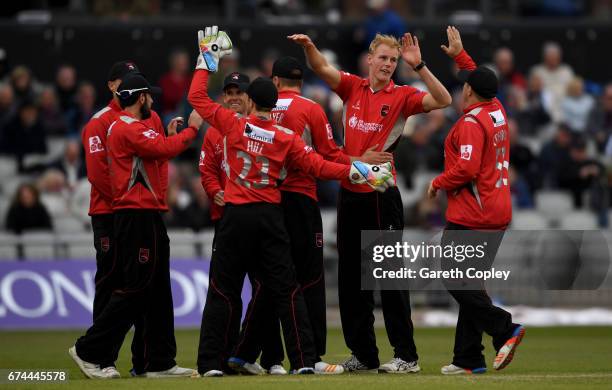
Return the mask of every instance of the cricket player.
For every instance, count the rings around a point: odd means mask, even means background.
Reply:
[[[370,73],[366,79],[339,70],[330,65],[307,35],[295,34],[287,38],[303,47],[307,59],[314,72],[321,78],[340,96],[344,103],[344,153],[358,156],[376,144],[379,151],[392,152],[399,141],[405,119],[412,115],[448,106],[451,102],[451,95],[429,70],[422,59],[417,37],[405,33],[400,43],[394,37],[378,34],[371,43],[367,58]],[[346,178],[342,183],[339,197],[337,242],[339,255],[338,288],[342,327],[346,344],[353,355],[343,363],[345,370],[357,372],[378,372],[406,373],[419,371],[418,357],[413,337],[409,291],[381,291],[382,306],[387,334],[394,351],[394,358],[380,366],[374,330],[374,300],[373,291],[361,291],[361,230],[390,230],[399,231],[398,240],[404,227],[403,207],[399,190],[395,186],[384,193],[374,192],[370,187],[351,183]],[[401,58],[418,73],[430,92],[422,92],[410,86],[397,86],[391,78]]]
[[[225,160],[223,152],[223,138],[220,131],[211,126],[207,129],[201,151],[199,166],[202,184],[211,203],[210,212],[211,218],[215,223],[215,238],[213,238],[213,249],[216,241],[216,232],[225,207],[224,192],[226,182],[225,165]],[[247,75],[237,72],[232,72],[225,77],[223,85],[223,102],[225,107],[244,117],[248,114],[248,97],[246,93],[250,80]],[[275,375],[286,375],[287,373],[281,363],[284,357],[281,339],[269,337],[271,345],[266,345],[262,357],[262,364],[269,373]],[[223,356],[219,357],[223,365],[223,372],[228,373],[235,372],[226,363],[232,352],[238,339],[240,324],[238,320],[229,324]],[[242,312],[242,306],[237,303],[235,308],[236,312]],[[262,366],[253,366],[259,370],[264,370]],[[204,348],[205,343],[201,342],[199,347]],[[200,336],[204,334],[202,329]]]
[[[118,283],[117,272],[112,272],[115,268],[112,198],[112,194],[108,167],[106,139],[108,127],[119,117],[121,109],[116,91],[122,80],[126,75],[140,72],[135,63],[131,61],[119,61],[112,66],[109,72],[107,85],[112,94],[112,98],[108,105],[93,115],[84,128],[81,136],[84,148],[88,179],[91,184],[90,206],[89,213],[91,217],[96,259],[95,292],[93,306],[93,320],[100,314],[109,301],[113,290]],[[133,375],[139,375],[144,373],[143,362],[144,346],[141,321],[136,321],[132,349]],[[143,121],[159,133],[164,134],[162,122],[158,115],[155,111],[151,111],[151,117]],[[101,363],[101,368],[109,375],[119,377],[119,373],[114,366],[119,350],[117,350],[110,361]],[[176,134],[176,128],[182,118],[173,118],[168,127],[169,135]],[[167,174],[166,172],[161,199],[165,204],[167,184]],[[167,172],[167,167],[165,163],[160,169]]]
[[[432,199],[440,189],[447,192],[448,208],[446,214],[447,224],[441,242],[456,245],[487,242],[487,262],[491,265],[504,232],[511,220],[511,198],[508,180],[509,153],[510,147],[506,112],[500,101],[495,97],[498,91],[498,81],[494,72],[483,66],[478,67],[464,49],[459,32],[455,27],[448,26],[447,30],[448,46],[442,45],[444,52],[454,60],[460,70],[459,77],[464,83],[462,94],[464,113],[449,132],[444,145],[445,163],[444,172],[430,182],[428,194]],[[451,375],[487,372],[483,353],[482,338],[483,331],[490,335],[497,355],[492,366],[497,370],[503,369],[512,361],[516,348],[520,343],[525,332],[524,326],[513,324],[511,314],[493,304],[482,283],[478,289],[448,290],[459,304],[459,314],[455,335],[454,356],[451,364],[441,368],[442,374]]]
[[[316,192],[316,178],[298,170],[289,170],[285,179],[280,187],[286,227],[290,237],[292,257],[296,271],[296,277],[302,288],[314,336],[317,359],[314,369],[316,374],[340,374],[344,371],[342,366],[324,362],[321,358],[325,354],[327,329],[326,322],[325,284],[323,258],[323,236],[321,215]],[[381,164],[392,160],[392,153],[377,152],[370,148],[360,158],[347,156],[335,143],[331,127],[323,110],[320,105],[301,95],[304,70],[301,64],[293,57],[282,57],[273,64],[272,79],[278,91],[278,98],[276,106],[272,111],[272,116],[277,123],[292,130],[326,160],[347,164],[357,160],[373,164]],[[271,321],[263,326],[266,336],[261,361],[264,368],[267,368],[268,358],[279,346],[282,358],[282,344],[279,338],[280,332],[278,321]],[[276,317],[272,305],[260,305],[262,309],[270,313],[263,318],[272,319]]]
[[[287,352],[291,367],[296,374],[313,374],[316,360],[312,331],[304,299],[293,268],[289,239],[285,226],[278,183],[286,164],[288,169],[297,168],[324,179],[339,179],[349,176],[353,182],[369,183],[378,190],[384,191],[393,179],[388,166],[373,166],[356,161],[351,166],[325,161],[290,130],[276,124],[271,117],[271,111],[276,105],[278,94],[271,79],[259,78],[252,82],[247,90],[251,114],[245,118],[240,118],[233,112],[212,101],[207,92],[209,73],[217,71],[219,58],[231,52],[232,44],[226,33],[213,26],[198,34],[200,53],[188,96],[189,102],[207,122],[221,131],[224,138],[225,171],[227,178],[224,196],[225,210],[218,229],[213,256],[218,258],[210,272],[209,291],[203,316],[202,343],[198,360],[198,371],[201,376],[221,376],[223,365],[219,358],[223,352],[229,324],[241,314],[235,310],[242,288],[244,276],[248,273],[254,292],[234,355],[229,361],[229,366],[240,372],[248,372],[258,355],[247,355],[262,348],[247,343],[261,343],[261,338],[249,336],[249,332],[256,331],[262,319],[254,317],[262,289],[268,289],[281,321]]]
[[[109,126],[106,146],[109,157],[109,171],[114,219],[114,231],[116,267],[119,271],[119,283],[114,289],[109,301],[85,335],[79,338],[74,346],[68,352],[84,374],[90,378],[115,378],[101,368],[101,364],[112,359],[120,347],[127,332],[138,319],[143,318],[143,339],[145,343],[143,362],[144,376],[153,378],[166,377],[190,376],[194,371],[177,366],[175,360],[176,350],[169,264],[169,241],[161,213],[167,209],[164,199],[168,173],[162,170],[168,159],[184,151],[195,138],[203,120],[194,111],[189,120],[189,126],[179,134],[167,138],[143,121],[151,117],[152,93],[162,92],[158,88],[152,87],[141,74],[128,74],[123,79],[116,92],[122,109],[116,121]]]

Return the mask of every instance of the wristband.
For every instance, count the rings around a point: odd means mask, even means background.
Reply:
[[[418,72],[419,71],[424,67],[426,66],[426,62],[425,61],[421,61],[417,66],[413,68],[413,70]]]

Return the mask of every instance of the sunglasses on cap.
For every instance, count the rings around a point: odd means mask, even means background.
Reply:
[[[115,93],[122,99],[126,99],[130,97],[136,92],[144,91],[149,90],[149,87],[145,87],[143,88],[129,89],[118,91]]]

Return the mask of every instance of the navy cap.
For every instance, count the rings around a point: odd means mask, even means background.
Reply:
[[[256,105],[265,108],[274,108],[278,99],[278,92],[271,79],[262,77],[257,77],[249,86],[247,90],[247,94],[253,101]]]
[[[113,64],[109,72],[108,77],[108,81],[113,81],[118,79],[122,79],[126,75],[130,73],[140,73],[139,69],[133,61],[125,60],[127,61],[120,61]]]
[[[239,72],[234,72],[227,75],[224,80],[223,87],[223,91],[225,91],[227,87],[231,86],[235,86],[239,88],[242,92],[246,92],[248,88],[250,81],[249,76]]]
[[[459,71],[457,78],[461,81],[466,83],[481,97],[485,99],[492,99],[497,95],[499,82],[495,73],[487,67],[483,66],[479,66],[473,71],[463,70]]]
[[[280,58],[274,62],[272,70],[272,76],[277,76],[283,78],[290,79],[299,80],[303,79],[304,70],[302,65],[296,58],[288,56]]]

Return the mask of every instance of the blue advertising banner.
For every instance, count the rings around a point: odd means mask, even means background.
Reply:
[[[62,260],[60,261],[12,261],[0,262],[0,329],[40,329],[85,328],[92,324],[92,306],[94,294],[94,277],[96,268],[94,260]],[[175,322],[175,327],[199,327],[208,287],[210,260],[171,260],[171,276]],[[251,289],[247,279],[242,293],[244,311],[250,297]]]

